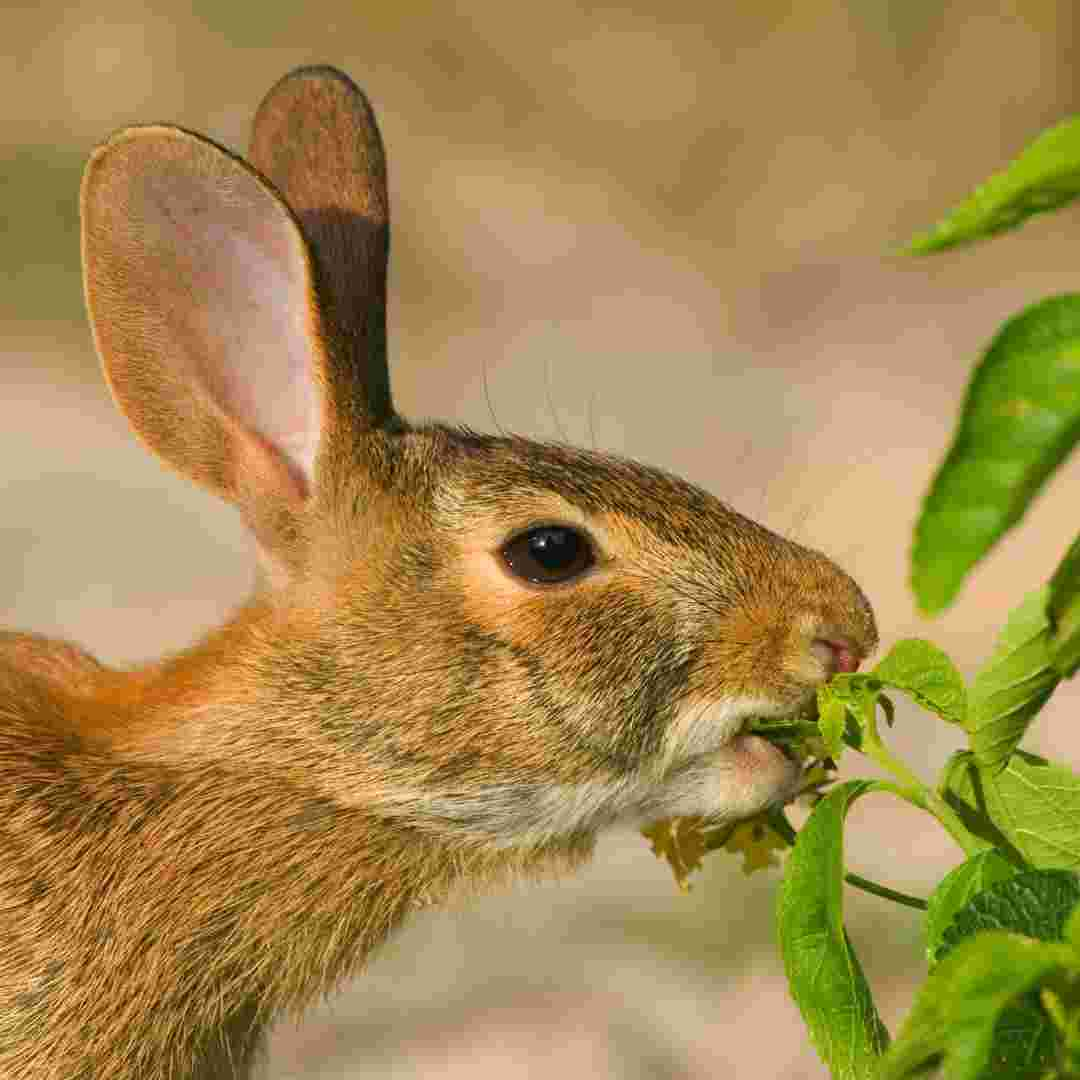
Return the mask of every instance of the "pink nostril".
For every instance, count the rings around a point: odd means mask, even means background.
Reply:
[[[831,656],[831,669],[833,673],[851,673],[858,670],[860,659],[848,641],[841,639],[829,639],[819,638],[816,643],[825,646]]]

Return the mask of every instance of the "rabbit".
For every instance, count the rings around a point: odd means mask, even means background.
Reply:
[[[691,814],[732,822],[792,798],[801,768],[778,747],[743,730],[750,717],[795,713],[835,671],[854,671],[878,641],[871,606],[853,580],[825,556],[780,537],[691,484],[659,470],[602,453],[402,419],[390,398],[385,317],[389,214],[384,151],[369,102],[347,76],[329,67],[298,68],[272,88],[255,116],[248,163],[200,135],[165,125],[119,131],[89,158],[81,190],[82,254],[88,315],[108,385],[137,436],[169,466],[236,506],[255,539],[260,573],[253,595],[231,618],[189,649],[133,670],[109,670],[75,645],[13,632],[0,639],[0,1076],[7,1080],[217,1080],[250,1076],[271,1021],[335,988],[414,911],[499,882],[580,867],[605,828]]]

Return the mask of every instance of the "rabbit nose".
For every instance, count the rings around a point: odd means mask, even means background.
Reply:
[[[811,646],[813,651],[825,665],[830,675],[841,673],[852,673],[858,669],[860,662],[859,652],[848,639],[837,637],[815,639]]]

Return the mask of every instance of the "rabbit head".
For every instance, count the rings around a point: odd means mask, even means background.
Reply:
[[[826,557],[777,536],[693,485],[652,468],[604,454],[402,419],[393,409],[387,372],[385,318],[388,212],[384,152],[369,105],[350,80],[330,68],[295,71],[272,90],[257,114],[249,164],[197,135],[167,126],[127,129],[95,152],[83,185],[83,246],[88,308],[109,384],[138,435],[168,464],[236,505],[256,537],[264,572],[262,588],[231,625],[172,666],[189,670],[182,687],[160,697],[155,719],[114,734],[126,751],[196,760],[201,753],[276,769],[341,806],[365,806],[418,830],[503,847],[580,841],[611,822],[692,813],[735,820],[790,796],[799,768],[769,743],[740,732],[750,716],[798,711],[835,670],[851,670],[877,643],[871,608],[855,583]],[[168,724],[184,712],[182,739]]]

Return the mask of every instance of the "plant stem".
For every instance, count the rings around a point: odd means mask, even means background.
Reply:
[[[845,872],[844,879],[847,883],[866,892],[918,910],[926,911],[928,906],[927,901],[889,888],[852,872]]]
[[[870,720],[864,729],[862,752],[901,782],[904,790],[896,792],[935,817],[969,858],[982,849],[983,845],[963,824],[959,817],[938,793],[924,783],[898,758],[889,751],[878,735],[876,722]]]
[[[927,910],[927,901],[894,890],[852,872],[846,872],[844,876],[848,884],[879,897],[920,910]],[[768,814],[769,826],[790,846],[794,846],[798,834],[787,818],[782,808],[776,808]],[[891,791],[899,795],[905,794],[892,785],[885,785]]]

